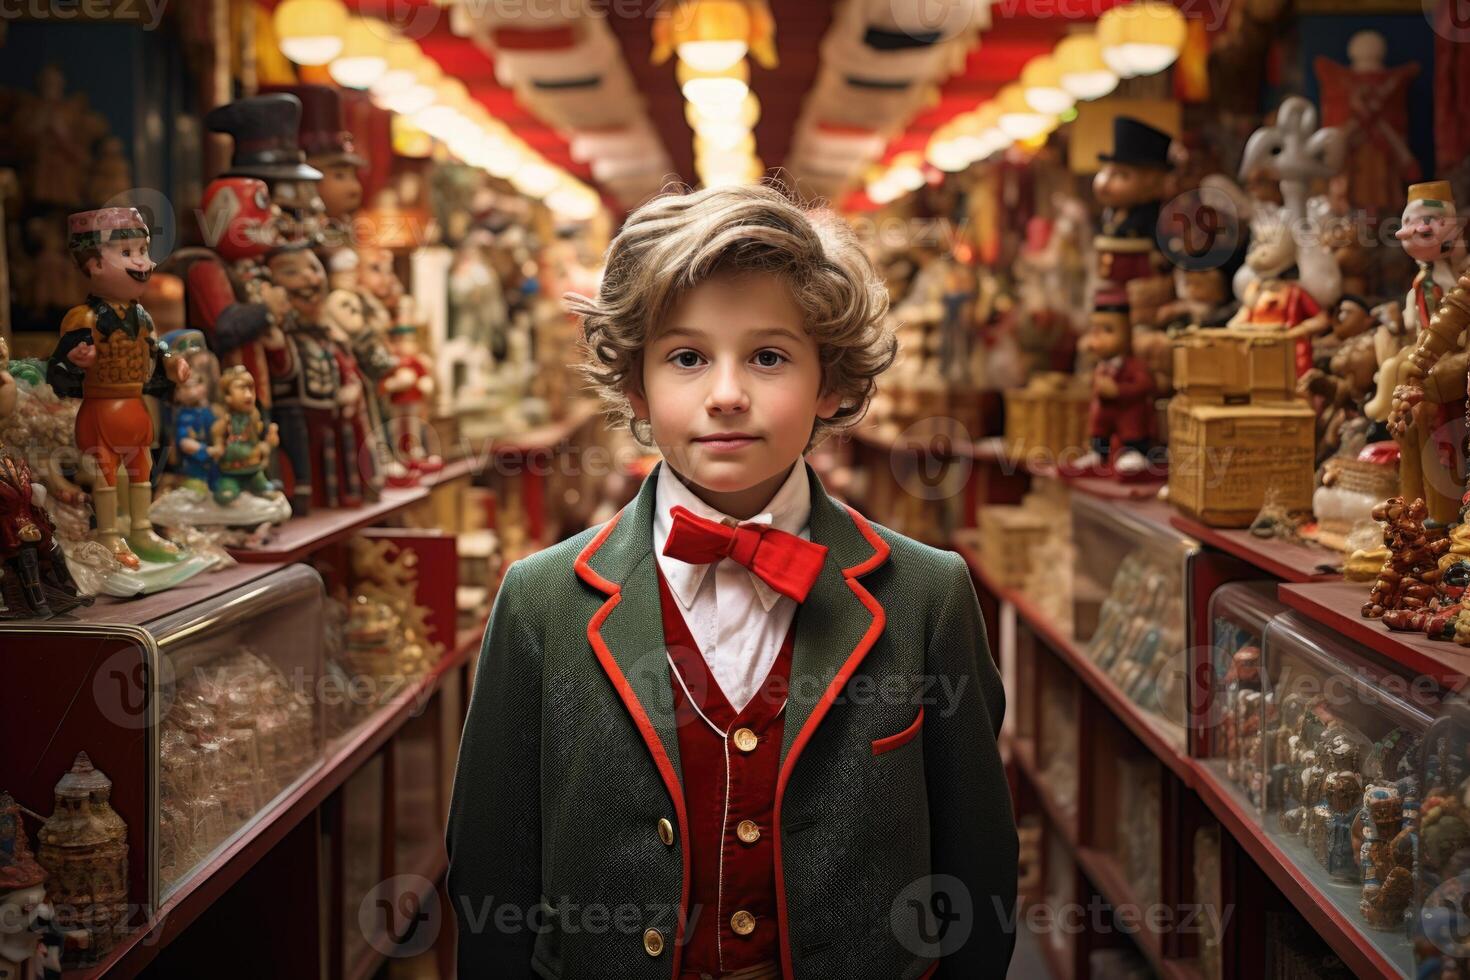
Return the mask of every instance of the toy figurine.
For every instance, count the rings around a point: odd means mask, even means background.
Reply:
[[[33,856],[18,804],[8,792],[0,791],[0,980],[60,980],[60,960],[64,937],[50,925],[54,912],[45,901],[46,873]]]
[[[153,422],[143,398],[144,394],[171,396],[174,385],[188,378],[188,363],[159,349],[148,313],[138,302],[156,265],[149,255],[150,232],[138,211],[129,207],[72,214],[70,247],[93,292],[86,303],[70,310],[61,326],[61,338],[48,367],[48,379],[60,395],[82,398],[75,429],[78,447],[98,468],[92,496],[97,520],[96,539],[110,547],[122,563],[136,569],[140,558],[154,562],[179,562],[185,557],[179,547],[155,534],[150,522]],[[126,539],[118,530],[117,471],[124,466],[128,472],[131,527]]]
[[[1396,931],[1402,928],[1405,912],[1413,895],[1414,856],[1411,849],[1405,854],[1402,845],[1409,843],[1401,833],[1403,813],[1402,801],[1396,788],[1388,785],[1373,785],[1364,790],[1362,806],[1365,814],[1363,842],[1359,857],[1363,884],[1360,911],[1369,927],[1385,931]]]
[[[366,442],[365,419],[361,406],[363,387],[352,358],[323,322],[327,297],[326,273],[319,259],[304,242],[274,251],[267,260],[272,281],[286,289],[293,307],[284,336],[267,341],[274,392],[274,419],[280,426],[280,449],[291,467],[294,483],[290,498],[293,514],[305,514],[313,506],[359,507],[363,499],[362,467],[370,461],[361,450]]]
[[[1449,551],[1451,541],[1443,528],[1426,527],[1427,511],[1423,499],[1408,501],[1402,497],[1393,497],[1374,508],[1373,519],[1384,525],[1383,540],[1390,553],[1361,611],[1364,618],[1382,618],[1387,612],[1397,609],[1419,610],[1426,607],[1435,596],[1440,577],[1438,558]]]
[[[1266,212],[1252,220],[1252,240],[1242,271],[1250,274],[1243,280],[1238,276],[1241,304],[1226,326],[1283,334],[1296,340],[1296,366],[1298,376],[1306,373],[1312,364],[1312,337],[1327,330],[1330,323],[1321,303],[1301,281],[1298,266],[1300,251],[1285,212]]]
[[[263,497],[280,497],[279,489],[264,475],[271,453],[279,444],[278,428],[275,423],[265,425],[257,408],[254,378],[241,366],[236,366],[223,373],[220,384],[220,395],[227,414],[213,421],[208,433],[207,455],[218,466],[218,474],[213,485],[213,497],[222,506],[229,506],[244,492]]]
[[[64,929],[84,929],[88,935],[85,947],[63,960],[66,969],[89,965],[104,957],[128,928],[127,826],[110,805],[111,781],[93,766],[86,752],[79,752],[70,771],[55,786],[55,811],[38,832],[37,860],[49,875],[51,895],[57,911],[57,924]]]
[[[185,487],[196,493],[207,494],[214,475],[214,465],[206,451],[209,432],[216,418],[212,406],[219,378],[218,360],[205,344],[202,333],[192,330],[181,330],[165,335],[164,339],[172,353],[188,362],[190,370],[188,380],[176,386],[168,428],[172,430],[172,444],[170,448],[170,468],[178,472]]]
[[[1363,418],[1363,406],[1372,393],[1377,364],[1374,342],[1377,321],[1364,300],[1357,296],[1345,295],[1337,303],[1332,315],[1330,336],[1336,345],[1327,356],[1325,366],[1312,368],[1298,378],[1297,392],[1317,399],[1318,422],[1317,461],[1319,466],[1342,445],[1344,427]]]
[[[1090,330],[1081,345],[1096,358],[1092,381],[1093,397],[1089,417],[1091,452],[1078,461],[1076,468],[1084,470],[1104,469],[1126,477],[1142,474],[1147,467],[1153,432],[1153,379],[1148,367],[1133,354],[1131,320],[1128,307],[1121,305],[1100,305],[1093,311]]]
[[[1157,226],[1171,166],[1168,155],[1171,136],[1135,118],[1119,115],[1114,119],[1112,153],[1098,155],[1103,164],[1093,181],[1094,196],[1104,207],[1099,233],[1094,238],[1097,261],[1098,290],[1119,302],[1133,301],[1140,292],[1156,293],[1153,282],[1164,276],[1164,292],[1168,292],[1170,267],[1158,249]],[[1150,302],[1146,311],[1141,302],[1133,312],[1140,322],[1152,322],[1158,306],[1170,296],[1163,296],[1159,302]]]
[[[1357,882],[1360,878],[1359,862],[1352,846],[1351,828],[1358,813],[1363,792],[1362,781],[1356,772],[1339,770],[1326,778],[1323,789],[1326,801],[1317,808],[1324,811],[1324,832],[1317,842],[1317,860],[1333,878],[1340,881]]]
[[[417,328],[410,324],[397,324],[390,330],[390,345],[396,360],[396,369],[379,382],[379,392],[391,407],[389,422],[394,456],[413,473],[435,473],[443,468],[442,459],[428,449],[432,438],[429,411],[434,393],[432,366],[420,352]]]
[[[345,125],[342,95],[336,88],[322,85],[297,85],[270,91],[288,92],[298,98],[302,106],[299,130],[299,143],[306,156],[306,164],[322,173],[318,190],[324,210],[323,245],[334,250],[345,245],[351,232],[351,219],[363,203],[363,188],[358,171],[368,163],[356,150],[354,138]]]
[[[1403,496],[1416,495],[1426,500],[1432,518],[1440,527],[1454,521],[1463,513],[1464,480],[1452,467],[1454,456],[1445,454],[1441,427],[1437,424],[1447,407],[1465,396],[1466,373],[1461,336],[1470,319],[1470,273],[1466,273],[1444,299],[1401,362],[1399,372],[1401,382],[1393,394],[1393,407],[1388,419],[1390,431],[1408,457],[1419,456],[1419,466],[1412,465],[1406,457],[1400,466]],[[1421,448],[1421,441],[1434,436],[1436,446]],[[1380,374],[1380,386],[1383,382],[1385,367]]]
[[[319,193],[322,172],[308,165],[297,140],[303,104],[295,95],[281,92],[249,97],[215,108],[204,119],[209,131],[229,134],[235,141],[232,160],[224,176],[256,178],[265,181],[270,188],[271,198],[285,216],[286,241],[319,244],[323,235],[326,207]]]
[[[44,507],[46,494],[41,484],[34,478],[24,456],[13,454],[0,444],[0,618],[49,618],[90,602],[92,598],[80,596],[55,535],[55,526]],[[17,408],[19,392],[15,381],[7,369],[9,356],[5,339],[0,336],[0,423],[12,416]]]
[[[262,394],[262,407],[268,410],[269,374],[262,340],[267,332],[278,327],[290,310],[289,297],[263,275],[263,255],[285,242],[285,218],[271,201],[264,181],[247,177],[221,177],[206,186],[200,223],[203,237],[209,248],[183,248],[170,257],[167,267],[185,281],[188,326],[203,333],[223,368],[243,364],[255,379]]]

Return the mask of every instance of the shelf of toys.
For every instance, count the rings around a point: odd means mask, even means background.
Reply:
[[[641,457],[603,431],[597,406],[577,396],[567,356],[576,328],[557,301],[563,289],[587,289],[608,231],[603,210],[569,221],[500,179],[405,137],[402,121],[361,92],[283,63],[270,35],[242,52],[225,2],[168,9],[156,32],[16,20],[5,25],[0,117],[14,135],[0,159],[12,300],[0,329],[0,523],[6,531],[0,551],[0,646],[5,652],[0,755],[28,761],[0,778],[0,848],[34,877],[0,903],[49,902],[55,917],[39,924],[69,977],[128,977],[228,960],[233,971],[270,976],[284,963],[322,963],[332,977],[366,977],[408,949],[400,929],[370,917],[380,902],[401,909],[443,890],[443,838],[457,746],[485,624],[507,565],[592,524],[636,489]],[[104,38],[167,67],[130,81],[132,100],[167,113],[169,137],[107,130],[119,93],[71,83],[42,58],[67,39],[102,59]],[[413,951],[452,966],[453,930],[448,926]],[[35,134],[16,120],[45,117]]]

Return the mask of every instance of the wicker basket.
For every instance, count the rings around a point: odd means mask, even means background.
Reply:
[[[1053,461],[1087,446],[1087,420],[1091,394],[1086,382],[1071,375],[1058,372],[1045,372],[1033,376],[1026,387],[1005,392],[1006,417],[1005,442],[1009,455],[1020,456],[1040,452],[1048,454]]]
[[[980,543],[980,560],[986,571],[1000,587],[1018,589],[1023,587],[1031,569],[1031,555],[1046,541],[1054,526],[1045,514],[1024,506],[986,505],[979,511]]]
[[[1170,443],[1169,500],[1179,509],[1212,527],[1247,527],[1261,511],[1268,489],[1275,489],[1283,506],[1292,513],[1310,513],[1314,486],[1314,413],[1305,403],[1288,401],[1230,405],[1202,403],[1182,395],[1174,397],[1169,406]]]

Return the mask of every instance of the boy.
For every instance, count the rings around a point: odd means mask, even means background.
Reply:
[[[634,212],[610,247],[598,298],[567,297],[584,322],[589,378],[638,439],[664,454],[634,500],[612,520],[512,565],[496,598],[461,745],[448,831],[450,896],[459,924],[460,977],[833,979],[1003,976],[1012,951],[1017,839],[997,741],[1005,701],[964,562],[873,524],[828,496],[802,457],[820,439],[862,419],[877,376],[894,360],[895,342],[883,324],[887,295],[850,234],[832,219],[807,214],[770,188],[744,186],[659,198]]]

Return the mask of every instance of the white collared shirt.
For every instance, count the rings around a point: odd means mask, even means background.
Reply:
[[[658,472],[653,539],[655,557],[692,635],[721,690],[737,713],[749,703],[766,679],[793,620],[798,603],[774,591],[749,570],[728,557],[712,564],[691,564],[662,554],[672,524],[671,507],[681,505],[699,517],[719,521],[727,517],[698,498],[664,462]],[[799,460],[764,510],[743,523],[766,523],[809,540],[810,489],[804,460]]]

